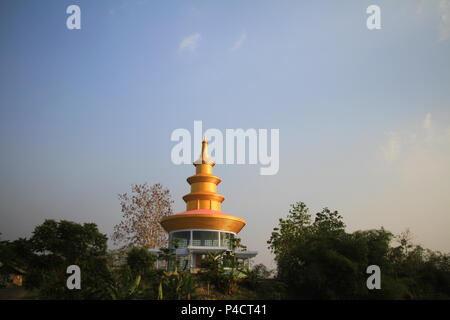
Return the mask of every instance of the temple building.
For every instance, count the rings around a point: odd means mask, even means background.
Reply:
[[[207,140],[205,135],[202,145],[202,151],[199,159],[193,163],[197,172],[186,180],[191,186],[191,192],[182,198],[186,203],[186,211],[163,218],[160,223],[169,236],[169,246],[173,246],[174,240],[177,239],[178,248],[177,253],[179,261],[179,265],[191,270],[191,271],[201,267],[202,259],[210,252],[222,252],[227,250],[231,250],[230,243],[230,239],[234,238],[242,229],[245,225],[247,221],[221,211],[221,205],[224,200],[223,196],[217,193],[217,186],[222,180],[212,174],[212,169],[215,164],[209,157]],[[250,259],[257,255],[257,251],[248,251],[236,251],[236,257],[243,260],[245,265],[250,266]]]

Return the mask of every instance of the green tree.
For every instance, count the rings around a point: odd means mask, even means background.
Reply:
[[[207,291],[206,296],[209,298],[211,294],[211,285],[213,284],[216,288],[220,289],[223,287],[224,277],[225,277],[223,269],[223,260],[225,256],[226,252],[209,252],[203,260],[202,263],[202,268],[198,274],[199,278],[202,282],[206,284]]]
[[[270,278],[272,274],[272,270],[270,272],[264,264],[257,264],[250,270],[245,270],[243,271],[246,276],[245,280],[245,284],[251,289],[256,290],[261,282],[265,280]]]
[[[109,283],[107,289],[108,299],[117,300],[130,300],[138,297],[142,293],[139,291],[139,287],[141,284],[141,280],[142,278],[140,274],[135,274],[128,265],[124,265],[122,268],[113,272],[113,279]]]
[[[104,298],[107,285],[112,279],[107,264],[106,254],[107,242],[107,237],[99,232],[97,226],[91,223],[80,224],[63,220],[58,222],[53,220],[46,220],[43,224],[36,227],[29,241],[30,251],[26,271],[25,285],[29,288],[38,289],[38,297],[42,299],[97,299]],[[69,290],[66,285],[67,277],[66,270],[69,265],[78,265],[81,270],[81,290]]]
[[[285,284],[290,298],[338,299],[412,299],[449,297],[449,271],[448,256],[426,250],[411,243],[409,232],[396,237],[400,246],[392,247],[393,234],[384,229],[361,231],[347,234],[343,220],[337,211],[332,212],[327,208],[316,214],[313,222],[305,204],[300,202],[291,206],[288,217],[279,221],[279,227],[275,228],[268,242],[269,247],[274,254],[277,265],[277,279]],[[382,290],[369,290],[366,286],[367,275],[366,270],[369,265],[378,265],[382,272]]]
[[[149,253],[149,251],[145,248],[134,247],[128,252],[127,259],[127,264],[130,268],[133,273],[137,275],[144,275],[153,270],[154,271],[155,257]]]
[[[300,202],[292,205],[287,219],[280,219],[280,227],[275,229],[268,243],[271,250],[275,253],[278,270],[278,278],[286,284],[290,297],[299,298],[332,299],[349,298],[358,298],[368,293],[365,284],[365,269],[368,265],[367,255],[369,250],[368,237],[372,233],[346,234],[345,225],[342,218],[337,211],[330,211],[327,207],[315,215],[314,223],[305,204]],[[375,259],[379,264],[379,255]],[[380,252],[382,256],[388,252]],[[379,233],[384,234],[381,229]]]

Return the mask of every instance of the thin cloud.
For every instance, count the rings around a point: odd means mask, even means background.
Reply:
[[[199,33],[195,33],[184,38],[181,42],[179,46],[179,50],[182,51],[186,50],[192,52],[194,52],[197,48],[201,39],[201,35]]]
[[[438,41],[444,41],[450,39],[450,0],[440,0],[436,1],[422,0],[416,5],[415,12],[418,17],[423,17],[426,11],[433,11],[435,14],[437,25],[437,35]]]
[[[404,132],[400,134],[397,132],[389,132],[387,142],[380,148],[386,164],[391,164],[399,160],[401,152],[402,157],[402,161],[409,158],[412,154],[420,152],[442,152],[447,149],[442,148],[442,144],[446,145],[450,145],[450,127],[443,129],[438,126],[435,126],[432,120],[432,113],[427,113],[422,123],[422,131],[414,132]]]
[[[442,0],[439,2],[438,9],[440,21],[439,28],[439,39],[440,41],[444,41],[450,38],[450,0]]]
[[[395,133],[389,133],[389,138],[387,143],[386,146],[385,146],[381,148],[384,156],[385,161],[389,164],[390,164],[394,162],[398,159],[400,152],[400,140],[397,134]]]
[[[432,140],[433,136],[433,130],[431,120],[431,113],[427,113],[423,125],[424,130],[425,128],[426,134],[426,141],[429,142]]]
[[[232,52],[236,51],[241,48],[247,37],[246,32],[243,32],[239,38],[234,44],[232,48],[230,48],[231,53]]]

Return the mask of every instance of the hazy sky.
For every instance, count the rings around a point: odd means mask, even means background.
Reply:
[[[160,182],[172,191],[176,212],[184,211],[186,203],[180,198],[190,190],[185,178],[195,173],[192,165],[174,165],[171,161],[171,133],[178,128],[193,130],[193,120],[202,120],[204,129],[266,128],[280,129],[280,169],[276,176],[260,176],[259,165],[216,165],[213,173],[223,179],[217,191],[226,197],[221,210],[248,220],[240,235],[247,246],[260,252],[255,261],[273,265],[266,243],[279,218],[286,216],[291,202],[304,201],[314,213],[326,206],[341,213],[350,231],[383,227],[397,234],[409,227],[416,242],[431,249],[448,252],[450,248],[450,54],[450,1],[376,1],[98,1],[35,1],[1,0],[0,8],[0,230],[3,239],[29,237],[34,227],[48,218],[97,223],[102,232],[111,235],[113,227],[121,218],[117,194],[129,191],[131,183]],[[382,29],[369,31],[366,26],[366,8],[372,4],[380,5]],[[73,3],[81,7],[81,30],[68,30],[66,8]]]

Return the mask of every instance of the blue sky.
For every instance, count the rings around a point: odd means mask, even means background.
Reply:
[[[185,179],[195,171],[191,165],[172,165],[170,134],[177,128],[193,129],[193,120],[203,120],[203,128],[244,128],[280,129],[280,170],[276,176],[259,176],[259,165],[224,165],[215,167],[214,173],[223,179],[218,191],[225,196],[223,211],[246,219],[248,223],[241,235],[248,247],[261,251],[256,261],[273,265],[265,244],[280,217],[286,216],[290,202],[303,201],[315,212],[326,206],[340,211],[350,231],[383,227],[398,233],[409,227],[418,243],[430,248],[449,252],[450,199],[450,2],[446,0],[426,1],[182,1],[6,1],[0,3],[0,231],[7,240],[29,235],[34,227],[46,218],[96,222],[104,233],[111,234],[113,226],[120,221],[120,209],[116,194],[128,191],[131,183],[160,182],[172,190],[176,211],[184,210],[183,195],[190,191]],[[366,26],[366,7],[377,3],[381,9],[382,30],[369,31]],[[81,30],[67,30],[65,9],[73,3],[81,7]]]

